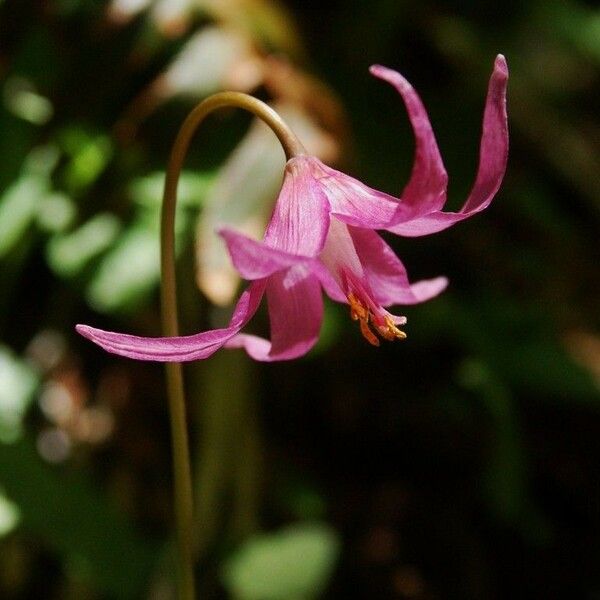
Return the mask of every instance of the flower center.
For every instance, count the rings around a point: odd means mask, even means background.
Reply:
[[[380,345],[379,337],[390,341],[407,338],[406,334],[398,328],[396,324],[403,324],[405,319],[396,320],[384,309],[375,300],[357,251],[347,226],[332,216],[327,237],[320,258],[342,290],[348,301],[350,308],[350,314],[352,319],[359,322],[361,333],[368,342],[376,347]]]
[[[352,291],[347,297],[350,307],[350,314],[352,319],[359,322],[360,329],[363,336],[369,343],[375,346],[379,346],[380,342],[374,331],[384,339],[391,341],[398,339],[404,339],[407,337],[405,331],[399,330],[389,314],[378,318],[371,311],[366,304],[361,301]]]

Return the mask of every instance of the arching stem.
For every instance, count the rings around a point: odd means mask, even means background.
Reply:
[[[221,107],[237,107],[247,110],[263,120],[275,133],[283,147],[287,159],[305,153],[304,147],[278,114],[263,102],[246,94],[235,92],[222,92],[207,98],[193,109],[184,122],[173,145],[166,175],[161,218],[161,289],[162,329],[165,337],[179,336],[175,268],[175,217],[178,179],[189,145],[196,129],[209,113]],[[182,368],[181,363],[166,363],[167,390],[170,416],[174,474],[174,498],[179,560],[179,600],[196,600],[193,564],[193,533],[194,529],[191,467]]]

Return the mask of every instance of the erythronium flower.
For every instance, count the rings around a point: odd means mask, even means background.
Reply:
[[[399,73],[381,66],[371,66],[371,73],[395,87],[405,103],[416,140],[415,160],[410,179],[399,199],[372,189],[355,179],[326,166],[314,156],[296,155],[287,162],[282,188],[263,240],[259,242],[229,229],[221,229],[220,234],[226,243],[234,265],[243,278],[251,282],[239,299],[228,327],[182,337],[148,338],[108,332],[81,325],[76,328],[83,335],[110,352],[137,359],[161,361],[188,361],[206,358],[221,348],[244,348],[255,360],[268,361],[292,359],[306,354],[317,341],[323,314],[322,289],[332,300],[349,304],[351,317],[359,322],[364,337],[375,346],[379,344],[378,336],[388,340],[407,337],[398,327],[406,323],[405,317],[394,316],[384,308],[391,305],[420,303],[437,295],[448,285],[445,276],[410,284],[404,266],[375,230],[382,229],[404,236],[420,236],[440,231],[486,208],[498,190],[505,172],[508,147],[506,104],[507,65],[503,55],[498,55],[490,81],[484,113],[478,173],[470,195],[459,212],[441,212],[446,200],[447,176],[427,114],[415,90]],[[254,314],[266,293],[271,326],[271,341],[240,332]]]

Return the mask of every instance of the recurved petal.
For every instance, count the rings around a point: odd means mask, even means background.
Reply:
[[[230,349],[244,349],[250,357],[258,361],[267,362],[274,361],[270,357],[271,343],[269,340],[255,335],[249,334],[238,333],[225,343],[225,348]]]
[[[269,246],[291,254],[309,257],[315,257],[322,250],[329,225],[329,207],[326,196],[314,177],[312,170],[312,159],[307,156],[298,156],[289,160],[286,165],[283,184],[263,241]]]
[[[251,280],[265,278],[277,271],[314,260],[305,256],[300,256],[269,246],[263,242],[251,239],[244,235],[228,228],[222,228],[218,233],[225,241],[234,266],[244,279]]]
[[[444,276],[428,280],[423,280],[413,284],[409,282],[405,267],[393,251],[387,244],[376,232],[364,229],[349,227],[350,233],[354,242],[357,253],[361,261],[368,282],[376,300],[383,306],[388,306],[396,304],[405,305],[420,303],[435,297],[445,289],[448,282]]]
[[[85,325],[77,325],[76,330],[82,335],[109,352],[134,359],[164,362],[181,362],[204,359],[210,356],[220,348],[244,326],[256,312],[265,290],[266,280],[259,280],[251,284],[242,294],[234,310],[229,326],[225,328],[212,330],[187,336],[150,338],[105,331]]]
[[[329,202],[331,213],[341,221],[346,224],[373,229],[384,229],[411,218],[410,207],[399,202],[397,198],[369,187],[352,177],[322,164],[317,158],[311,158],[315,165],[314,171],[317,176]]]
[[[411,208],[412,217],[429,213],[442,208],[446,200],[447,175],[426,109],[417,93],[411,85],[400,73],[379,65],[373,65],[370,69],[371,74],[391,84],[396,89],[403,99],[415,137],[415,157],[410,180],[401,194],[402,204],[406,205]]]
[[[460,212],[472,214],[486,208],[489,204],[500,187],[506,169],[508,154],[508,131],[506,101],[506,94],[508,78],[508,68],[504,55],[497,55],[494,68],[489,84],[483,121],[479,165],[476,181],[467,200]]]
[[[323,305],[319,281],[305,266],[296,266],[285,272],[277,272],[268,279],[267,294],[271,331],[271,341],[251,335],[238,334],[226,343],[226,348],[244,348],[253,359],[261,361],[274,361],[294,359],[304,355],[314,346],[318,338],[323,314]]]
[[[462,208],[458,213],[435,211],[427,215],[387,228],[396,234],[408,236],[420,236],[440,231],[483,210],[489,205],[499,188],[506,170],[508,151],[508,131],[506,107],[506,92],[508,77],[508,69],[504,56],[498,55],[495,61],[494,69],[489,84],[483,121],[478,173],[470,194]]]
[[[473,215],[477,210],[469,213],[457,212],[459,213],[449,212],[437,211],[427,215],[412,219],[398,225],[387,228],[390,232],[407,237],[417,237],[432,234],[447,229],[456,223]]]

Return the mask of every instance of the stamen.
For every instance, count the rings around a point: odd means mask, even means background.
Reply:
[[[359,298],[352,293],[348,294],[348,300],[350,307],[350,314],[352,319],[359,322],[360,329],[363,336],[369,343],[375,346],[379,346],[380,342],[375,333],[377,333],[383,338],[389,341],[393,341],[396,339],[406,339],[406,333],[398,329],[391,316],[386,314],[384,318],[385,325],[380,325],[376,323],[370,310]]]
[[[380,344],[379,340],[375,334],[372,331],[369,326],[367,321],[360,319],[360,329],[363,336],[368,342],[374,346],[379,346]]]
[[[351,311],[351,318],[354,320],[363,320],[367,321],[369,317],[369,311],[364,305],[354,294],[350,293],[348,296],[348,300],[350,305]]]
[[[378,327],[379,332],[384,338],[392,341],[395,339],[406,339],[407,336],[405,332],[399,329],[388,314],[384,318],[387,327]]]

